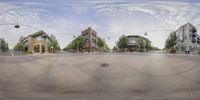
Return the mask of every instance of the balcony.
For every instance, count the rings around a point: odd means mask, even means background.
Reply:
[[[200,44],[200,37],[197,37],[197,44]]]
[[[196,33],[192,33],[192,37],[196,37],[198,35]]]
[[[197,41],[194,37],[192,40],[192,43],[196,43]]]
[[[193,28],[192,32],[195,33],[198,31],[194,29]]]

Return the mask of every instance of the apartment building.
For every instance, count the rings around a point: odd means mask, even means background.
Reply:
[[[98,39],[97,36],[97,32],[90,27],[81,32],[82,36],[83,36],[84,40],[83,50],[87,52],[92,52],[97,50],[98,48],[97,43]]]
[[[185,54],[193,53],[197,52],[200,47],[200,37],[197,33],[197,28],[192,25],[192,24],[188,22],[188,23],[185,24],[179,28],[176,32],[177,36],[178,36],[177,45],[177,52],[180,53],[187,53]]]
[[[48,52],[48,46],[47,39],[48,35],[43,31],[39,31],[37,32],[27,36],[24,41],[26,45],[26,51],[31,51],[33,53],[44,53]]]

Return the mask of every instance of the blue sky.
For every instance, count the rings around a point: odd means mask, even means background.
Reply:
[[[55,35],[57,38],[62,48],[66,46],[73,38],[73,35],[78,35],[85,29],[89,26],[96,30],[99,36],[106,40],[106,41],[111,49],[115,44],[115,43],[121,35],[144,35],[145,32],[149,33],[146,37],[150,39],[154,45],[160,48],[163,48],[165,40],[171,31],[175,30],[179,27],[187,22],[190,22],[195,25],[200,24],[200,2],[193,0],[166,1],[162,0],[161,1],[139,0],[137,1],[129,0],[70,0],[0,0],[0,24],[12,23],[16,23],[33,26],[34,28],[24,26],[19,29],[15,29],[10,25],[1,25],[0,30],[0,36],[5,38],[8,42],[11,48],[15,45],[18,40],[20,36],[26,36],[39,30],[44,30],[46,33]],[[151,31],[153,30],[170,30],[168,31]],[[199,29],[199,26],[196,27]],[[107,38],[110,37],[110,39]]]

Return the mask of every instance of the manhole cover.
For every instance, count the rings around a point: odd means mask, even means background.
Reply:
[[[110,65],[107,63],[103,63],[102,62],[101,67],[108,67]]]

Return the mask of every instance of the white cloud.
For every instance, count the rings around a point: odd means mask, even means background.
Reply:
[[[40,30],[43,30],[49,34],[52,34],[56,36],[61,44],[60,43],[61,47],[67,46],[66,45],[68,41],[69,43],[70,38],[72,37],[73,31],[71,31],[76,25],[72,22],[65,20],[67,19],[51,17],[42,13],[46,11],[45,10],[36,8],[37,9],[28,9],[21,7],[16,6],[11,4],[4,4],[0,3],[0,8],[5,6],[8,8],[3,10],[4,13],[0,15],[0,24],[2,24],[0,28],[0,36],[6,39],[6,41],[8,41],[10,48],[14,48],[13,47],[17,42],[20,36],[26,36]],[[45,22],[43,18],[42,20],[42,16],[48,16],[46,19],[52,21],[50,22]],[[14,26],[16,24],[20,24],[21,27],[19,29],[15,29]],[[13,24],[8,24],[11,23]]]
[[[116,4],[111,2],[108,4],[103,4],[99,3],[95,8],[96,9],[98,14],[103,14],[107,16],[114,16],[118,14],[131,14],[134,12],[139,12],[146,13],[155,17],[163,21],[163,25],[164,24],[168,25],[174,28],[175,26],[177,29],[177,25],[179,25],[183,24],[188,21],[191,21],[196,18],[199,13],[200,8],[197,6],[198,4],[195,5],[190,3],[184,2],[170,1],[152,1],[150,2],[145,2],[137,3],[133,2],[121,4]]]
[[[20,23],[33,26],[39,29],[44,29],[47,33],[56,35],[62,47],[66,46],[72,39],[73,35],[80,34],[81,31],[90,26],[97,30],[100,36],[104,37],[111,36],[115,38],[108,41],[111,47],[114,45],[120,35],[125,34],[138,34],[142,35],[144,31],[153,30],[164,30],[168,29],[175,30],[183,24],[189,21],[194,24],[199,24],[200,20],[200,7],[200,3],[193,4],[195,3],[172,1],[149,1],[143,2],[121,1],[91,1],[81,1],[80,2],[74,1],[51,1],[51,3],[46,4],[43,2],[25,2],[17,6],[15,4],[0,3],[0,20],[1,23]],[[67,9],[69,8],[75,11],[71,11],[83,15],[87,12],[94,12],[88,14],[94,14],[98,17],[101,16],[105,16],[108,18],[105,26],[100,26],[103,24],[96,23],[93,21],[88,21],[80,23],[78,22],[74,22],[62,17],[48,15],[46,10],[50,7],[59,7]],[[0,27],[0,35],[6,33],[9,42],[12,46],[16,42],[18,37],[22,35],[26,35],[36,31],[30,28],[24,27],[18,30],[9,28],[8,26]],[[149,37],[153,42],[156,46],[163,47],[164,41],[167,37],[170,32],[163,32],[163,34],[154,32],[154,33],[149,35]],[[49,22],[44,21],[44,15]],[[100,32],[108,33],[108,35],[101,33]],[[24,4],[26,6],[20,6]]]
[[[3,11],[7,11],[7,10],[19,8],[19,7],[14,5],[10,5],[6,3],[0,3],[0,9],[1,7],[0,12],[3,13],[5,12]]]
[[[110,30],[107,32],[112,34],[117,33],[123,30],[124,26],[123,24],[120,24],[120,22],[115,22],[113,21],[110,25]]]
[[[106,16],[113,17],[112,18],[120,15],[119,19],[123,19],[124,17],[129,15],[133,15],[134,17],[134,13],[138,12],[147,14],[147,16],[152,16],[156,18],[161,22],[161,27],[157,27],[158,29],[155,28],[151,26],[149,26],[149,27],[153,28],[149,30],[157,30],[162,29],[166,30],[175,30],[179,27],[187,22],[190,22],[194,24],[199,24],[200,20],[199,16],[200,14],[200,10],[199,3],[194,4],[194,3],[185,2],[171,1],[150,1],[152,2],[147,2],[133,3],[135,2],[117,4],[110,2],[112,4],[100,4],[93,9],[97,9],[97,15],[102,15],[102,14]],[[135,29],[130,27],[131,23],[131,19],[132,21],[134,19],[129,18],[129,21],[120,22],[119,20],[110,23],[111,25],[109,32],[113,33],[128,32],[129,34],[133,34],[134,33],[131,33],[138,29]],[[156,34],[154,31],[154,36],[151,36],[151,39],[156,46],[162,47],[164,46],[164,42],[170,32],[166,33],[168,32],[159,32],[164,34],[163,35],[158,33]],[[145,31],[147,28],[146,26],[143,30],[142,28],[141,31]],[[143,26],[145,25],[141,26],[139,27],[145,27]],[[153,22],[152,25],[154,25]],[[121,16],[122,15],[123,15],[125,16]]]

